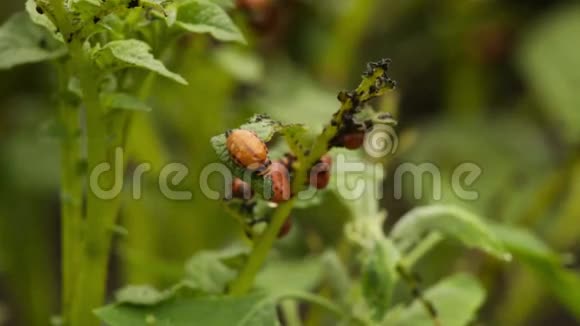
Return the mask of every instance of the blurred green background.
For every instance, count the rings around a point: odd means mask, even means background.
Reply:
[[[404,162],[433,162],[442,169],[444,185],[443,202],[457,202],[449,189],[450,171],[463,162],[475,162],[484,172],[474,186],[481,195],[477,201],[460,203],[497,224],[522,226],[531,230],[559,252],[566,253],[565,276],[517,261],[503,265],[474,252],[463,252],[453,243],[445,243],[416,268],[428,284],[455,269],[475,272],[488,288],[488,299],[479,316],[480,325],[576,325],[580,323],[580,281],[566,276],[579,273],[574,256],[580,253],[580,9],[577,1],[353,0],[251,0],[231,13],[249,41],[249,46],[218,44],[202,34],[180,40],[168,65],[190,81],[187,88],[157,79],[150,113],[140,113],[135,118],[128,146],[133,163],[150,162],[158,169],[168,162],[183,162],[191,168],[186,188],[194,192],[192,201],[176,202],[164,199],[156,186],[155,172],[147,175],[143,201],[124,200],[120,219],[128,233],[116,238],[111,266],[110,291],[128,283],[151,283],[161,286],[172,284],[181,275],[183,262],[199,249],[220,247],[241,236],[241,231],[219,202],[207,200],[198,188],[198,175],[206,164],[216,160],[208,138],[243,122],[254,113],[267,113],[285,122],[300,122],[319,129],[337,108],[336,92],[356,86],[366,63],[386,56],[393,60],[391,76],[399,82],[398,91],[382,103],[399,116],[400,147],[391,166]],[[43,325],[59,311],[59,146],[54,130],[56,77],[52,66],[40,64],[0,72],[0,325]],[[287,255],[301,257],[335,245],[348,216],[336,198],[323,198],[324,206],[296,211],[297,230],[278,246]],[[414,200],[411,188],[400,201],[393,198],[392,171],[387,171],[384,206],[389,212],[389,225],[412,207],[432,202]],[[3,0],[0,4],[0,21],[23,8],[23,1]]]

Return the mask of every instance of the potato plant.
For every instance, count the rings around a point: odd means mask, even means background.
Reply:
[[[58,127],[61,145],[62,187],[62,320],[68,325],[94,325],[99,323],[91,311],[104,303],[108,263],[113,232],[119,207],[119,199],[103,200],[91,191],[86,191],[91,171],[99,164],[112,161],[113,149],[124,146],[133,112],[151,110],[146,103],[157,75],[172,80],[178,85],[188,84],[184,78],[170,71],[158,58],[172,57],[177,39],[188,33],[208,33],[220,41],[245,43],[243,36],[219,4],[208,1],[102,0],[30,0],[26,2],[26,12],[15,14],[1,28],[0,68],[10,68],[17,65],[45,61],[51,62],[58,79],[58,89],[54,90],[59,118]],[[96,181],[109,190],[113,181],[110,174]]]
[[[271,204],[277,180],[270,174],[248,169],[228,146],[229,130],[208,140],[215,149],[217,157],[233,175],[250,185],[253,196],[224,200],[224,211],[235,217],[248,235],[247,243],[218,251],[201,251],[187,262],[183,279],[163,291],[147,285],[129,285],[116,292],[115,302],[106,305],[107,272],[120,204],[120,198],[106,200],[89,190],[88,183],[98,182],[107,190],[114,182],[109,174],[93,181],[90,174],[103,162],[112,163],[114,149],[125,146],[128,129],[135,111],[151,111],[147,101],[159,76],[174,81],[176,88],[188,82],[165,65],[178,50],[176,43],[186,33],[208,33],[219,42],[245,42],[244,37],[224,10],[232,5],[227,1],[191,0],[164,1],[148,0],[27,0],[25,12],[14,15],[0,28],[0,68],[44,61],[50,62],[58,82],[55,91],[61,151],[62,282],[61,315],[57,322],[64,325],[183,325],[258,325],[301,324],[297,302],[323,308],[334,315],[333,323],[348,325],[465,325],[473,321],[485,298],[485,291],[477,279],[469,274],[450,275],[425,291],[414,270],[416,262],[444,239],[452,239],[504,261],[512,259],[501,235],[512,232],[487,225],[477,215],[457,206],[439,204],[415,208],[405,215],[387,232],[383,231],[387,212],[367,196],[344,203],[355,217],[344,227],[344,251],[332,251],[288,269],[305,277],[307,286],[294,284],[283,268],[276,270],[268,259],[274,244],[297,206],[319,205],[317,201],[302,201],[300,194],[311,189],[311,170],[328,156],[343,154],[369,164],[370,159],[361,153],[362,135],[378,126],[396,126],[393,116],[372,108],[373,99],[389,94],[396,86],[388,74],[390,59],[369,63],[356,89],[337,93],[338,109],[321,132],[316,134],[302,125],[277,121],[265,115],[257,115],[241,126],[230,128],[249,131],[270,148],[282,148],[282,155],[272,154],[273,161],[286,159],[290,196]],[[392,297],[398,285],[410,290],[413,296],[408,305],[393,304]],[[332,294],[331,299],[312,289],[311,285],[321,283]],[[343,175],[334,169],[330,175],[331,183],[326,191],[337,191],[331,181]],[[383,183],[383,176],[373,174],[370,184]],[[324,271],[308,272],[311,266],[324,266]],[[356,264],[345,264],[347,257],[355,257]],[[265,223],[262,229],[254,228],[256,221]]]

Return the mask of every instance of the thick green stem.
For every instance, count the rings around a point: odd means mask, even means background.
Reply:
[[[72,307],[71,325],[96,326],[100,324],[91,311],[103,304],[106,288],[108,260],[112,236],[110,231],[116,215],[115,205],[116,201],[106,201],[97,196],[90,184],[87,193],[87,213],[83,235],[84,240],[79,259],[80,264]],[[71,56],[80,81],[86,112],[87,150],[88,176],[100,163],[107,163],[111,165],[112,157],[108,156],[108,144],[106,138],[106,130],[104,120],[104,116],[99,97],[98,73],[83,51],[81,41],[74,38],[70,47]],[[103,188],[109,189],[114,179],[110,173],[103,178]]]
[[[258,240],[246,264],[235,281],[230,285],[230,294],[235,295],[242,295],[249,291],[252,287],[256,276],[258,272],[264,263],[277,237],[277,236],[285,221],[288,217],[293,207],[295,199],[291,199],[291,200],[280,205],[275,212],[270,225],[266,231]]]
[[[59,99],[59,119],[64,132],[61,136],[61,221],[62,253],[62,307],[65,320],[70,318],[70,306],[72,301],[78,264],[78,250],[82,243],[81,233],[82,223],[83,180],[79,168],[81,156],[79,137],[80,129],[80,120],[78,108],[70,106],[65,100]],[[58,64],[59,85],[60,95],[66,91],[69,75],[66,63]]]

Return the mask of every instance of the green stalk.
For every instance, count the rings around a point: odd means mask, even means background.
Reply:
[[[280,304],[285,323],[285,325],[290,326],[300,326],[302,325],[299,312],[297,303],[293,300],[287,299],[289,300],[283,300]]]
[[[331,140],[336,136],[344,122],[344,116],[349,113],[353,113],[359,105],[375,97],[383,95],[389,88],[390,90],[392,85],[381,83],[382,88],[376,86],[378,81],[385,77],[386,71],[384,67],[377,66],[371,71],[367,71],[368,75],[364,77],[361,83],[353,93],[356,98],[350,97],[344,94],[341,107],[338,112],[334,115],[332,121],[324,130],[321,135],[317,138],[308,155],[299,161],[298,167],[295,174],[292,186],[292,191],[295,195],[306,187],[308,174],[311,167],[328,151]],[[269,252],[273,245],[278,233],[287,217],[289,216],[295,201],[297,197],[293,197],[290,201],[286,202],[279,206],[275,212],[270,225],[263,236],[259,238],[246,264],[240,273],[238,277],[230,286],[230,294],[235,295],[243,295],[251,289],[256,275],[266,259]]]
[[[443,240],[443,236],[438,233],[431,233],[426,237],[413,248],[403,259],[402,263],[407,269],[411,269],[416,263],[432,249]]]
[[[112,237],[110,230],[113,226],[116,215],[116,200],[110,201],[101,200],[89,186],[87,194],[87,210],[86,225],[80,261],[80,271],[77,281],[76,293],[73,303],[71,325],[100,325],[92,311],[103,304],[106,288],[108,260]],[[87,150],[88,176],[98,164],[106,162],[112,165],[112,158],[108,155],[108,144],[106,140],[106,129],[99,96],[98,85],[99,76],[90,59],[86,57],[80,40],[74,39],[71,45],[71,55],[77,71],[83,95],[83,101],[86,107]],[[104,174],[103,187],[108,190],[114,181],[114,174],[122,171]]]
[[[70,306],[72,301],[78,262],[78,250],[82,243],[81,233],[83,216],[82,211],[83,190],[82,185],[82,177],[79,170],[79,165],[81,158],[79,137],[80,125],[79,108],[72,107],[64,100],[60,100],[59,107],[60,120],[64,131],[61,137],[61,204],[62,270],[62,307],[65,320],[70,318]],[[59,78],[60,95],[66,91],[69,74],[66,64],[62,63],[57,66]]]
[[[90,322],[84,322],[83,317],[89,317],[91,313],[87,314],[83,304],[84,299],[95,296],[83,287],[83,279],[86,268],[82,254],[78,249],[83,248],[80,215],[80,209],[74,206],[80,204],[72,198],[80,198],[82,190],[77,188],[81,183],[75,174],[78,161],[75,160],[75,145],[69,133],[75,129],[75,116],[63,103],[60,110],[61,118],[67,133],[62,143],[62,176],[63,180],[62,189],[64,196],[62,205],[63,249],[63,311],[66,323],[70,325],[90,325]],[[69,46],[69,53],[71,57],[73,72],[81,76],[81,84],[83,91],[83,100],[87,108],[87,120],[91,120],[96,112],[100,112],[100,107],[97,90],[93,76],[86,74],[91,64],[84,57],[84,53],[80,40],[73,39]],[[62,0],[50,0],[50,4],[53,11],[54,21],[66,41],[73,32],[69,15]],[[91,151],[93,144],[89,140],[89,160],[95,156]],[[68,82],[63,80],[63,72],[61,72],[60,89]],[[96,318],[92,318],[94,325],[98,325]],[[95,133],[95,128],[90,127],[90,132]],[[93,279],[93,284],[98,283],[99,279]]]
[[[248,292],[252,288],[256,276],[266,259],[276,239],[279,232],[288,216],[289,216],[295,202],[295,198],[294,198],[280,205],[275,212],[271,222],[265,233],[258,239],[254,248],[246,264],[240,273],[237,279],[230,285],[230,294],[235,295],[242,295]]]

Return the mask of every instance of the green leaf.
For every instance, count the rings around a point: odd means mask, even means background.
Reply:
[[[468,211],[457,206],[449,205],[433,205],[416,208],[407,213],[396,223],[391,232],[391,237],[403,247],[407,247],[416,242],[427,232],[439,232],[444,236],[458,239],[464,244],[469,247],[480,249],[498,258],[505,260],[511,260],[511,255],[505,249],[501,241],[497,238],[486,224],[477,216]]]
[[[35,0],[27,0],[25,4],[25,9],[33,23],[43,27],[47,30],[57,39],[63,42],[62,36],[60,34],[56,35],[57,28],[47,15],[38,13],[37,9],[37,5]]]
[[[377,124],[396,126],[398,123],[396,119],[389,113],[385,112],[378,112],[369,105],[365,105],[361,110],[354,115],[353,119],[357,124],[362,125],[367,121],[372,121],[374,125],[379,125]]]
[[[227,284],[237,276],[237,271],[229,267],[224,261],[242,253],[229,253],[213,251],[201,251],[190,259],[186,264],[186,271],[187,279],[206,292],[218,294],[224,292]]]
[[[240,31],[227,14],[219,5],[213,2],[205,0],[189,0],[180,4],[178,8],[176,25],[184,30],[195,33],[209,33],[215,38],[222,41],[233,41],[246,44],[245,39]]]
[[[396,250],[390,241],[377,242],[377,243],[364,262],[361,276],[362,292],[365,300],[372,312],[373,319],[378,322],[383,319],[391,303],[391,299],[396,276],[395,265],[397,258],[390,254],[394,250]]]
[[[117,302],[122,303],[128,303],[138,305],[154,305],[159,303],[169,298],[168,297],[166,292],[162,292],[149,285],[129,285],[117,291],[115,295]]]
[[[192,282],[185,280],[176,284],[170,288],[163,291],[160,291],[149,285],[129,285],[119,290],[115,293],[115,297],[118,304],[127,304],[145,306],[154,306],[171,299],[196,297],[202,294],[206,294],[198,285]]]
[[[467,274],[458,274],[443,280],[433,287],[426,291],[425,296],[434,306],[437,312],[439,324],[446,326],[461,326],[466,325],[473,321],[478,310],[484,301],[486,295],[484,289],[476,278]],[[419,326],[432,326],[434,322],[423,305],[416,300],[411,305],[407,307],[400,305],[390,310],[381,325],[398,326],[408,325]]]
[[[47,31],[33,23],[25,13],[18,13],[9,18],[0,28],[0,69],[8,69],[18,65],[40,62],[55,59],[62,56],[66,53],[66,49],[51,36]]]
[[[235,5],[234,0],[210,0],[213,2],[217,4],[226,9],[231,9],[235,8]]]
[[[254,131],[258,136],[261,139],[265,142],[270,141],[274,135],[282,129],[282,125],[279,122],[272,119],[267,115],[263,114],[259,114],[252,117],[247,123],[240,126],[239,128],[242,129]]]
[[[271,119],[265,115],[256,115],[249,120],[249,122],[239,127],[239,129],[249,130],[255,132],[260,139],[265,142],[268,142],[282,127],[280,123]],[[246,175],[247,171],[232,160],[226,145],[227,137],[224,133],[211,138],[211,144],[220,160],[232,171],[233,175],[243,180],[248,177]],[[251,182],[254,192],[261,195],[266,195],[265,190],[271,189],[271,183],[270,178],[261,177],[254,173],[251,174],[252,179]]]
[[[269,261],[265,269],[259,273],[256,279],[256,287],[267,291],[274,294],[283,294],[287,292],[300,291],[310,291],[320,282],[323,272],[323,265],[320,257],[308,257],[299,260],[277,259]]]
[[[309,132],[303,125],[299,124],[292,124],[284,127],[283,132],[286,141],[291,151],[295,154],[299,161],[303,160],[305,156],[305,151],[311,147],[312,141],[309,137]]]
[[[546,244],[528,230],[518,227],[498,224],[494,224],[489,226],[495,235],[501,240],[506,248],[518,259],[535,264],[557,265],[561,266],[562,260],[559,254],[553,250]]]
[[[577,37],[580,33],[580,6],[569,7],[548,16],[537,28],[533,29],[523,44],[520,53],[520,61],[524,72],[534,91],[542,102],[545,113],[557,126],[556,130],[561,131],[568,140],[575,142],[580,141],[580,99],[577,95],[578,87],[578,81],[580,77],[580,48]]]
[[[125,304],[110,305],[96,310],[96,315],[105,323],[110,326],[135,326],[152,325],[175,326],[198,325],[227,326],[250,326],[259,325],[270,326],[279,325],[275,308],[276,304],[273,299],[262,294],[256,293],[247,296],[239,297],[208,297],[175,299],[155,306],[140,306]]]
[[[492,225],[494,231],[503,242],[507,249],[511,251],[515,258],[529,268],[555,296],[565,306],[575,315],[577,319],[580,319],[580,275],[569,270],[566,270],[559,254],[552,249],[540,239],[529,231],[524,229],[510,226],[500,225]]]
[[[95,16],[100,12],[102,4],[101,0],[74,0],[70,2],[70,4],[72,10],[82,22],[88,22],[88,21],[92,22]]]
[[[247,83],[256,83],[262,80],[264,73],[264,64],[258,56],[247,51],[243,51],[237,47],[231,46],[233,47],[223,47],[225,48],[215,50],[215,57],[218,64],[225,70],[240,81]]]
[[[129,94],[125,93],[101,93],[101,101],[104,107],[111,109],[116,109],[137,111],[150,112],[151,108],[147,104],[135,97]]]
[[[161,61],[155,59],[150,52],[151,48],[147,43],[137,40],[129,39],[131,40],[122,40],[109,42],[102,48],[98,50],[94,53],[94,59],[102,68],[117,69],[129,67],[136,67],[150,70],[186,86],[188,82],[179,75],[168,70]]]

